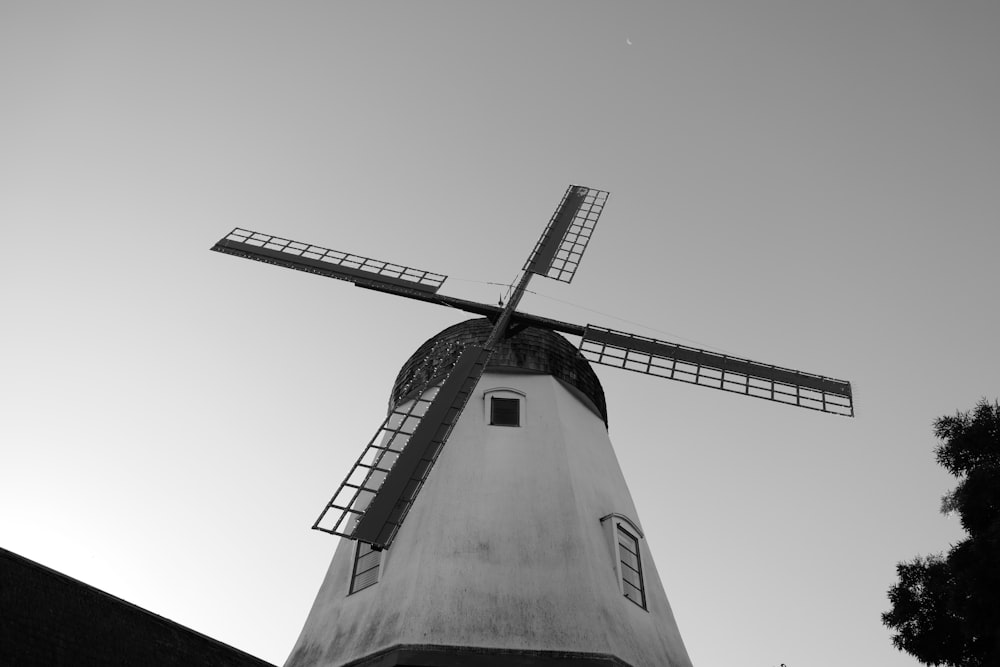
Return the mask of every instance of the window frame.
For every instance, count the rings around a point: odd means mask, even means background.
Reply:
[[[503,428],[522,428],[526,426],[527,417],[526,402],[526,394],[522,391],[508,387],[495,387],[484,391],[483,396],[484,421],[487,426]],[[493,405],[492,398],[518,400],[518,425],[494,423],[493,416]]]

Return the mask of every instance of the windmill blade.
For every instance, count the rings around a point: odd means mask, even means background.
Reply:
[[[851,386],[849,382],[748,360],[599,327],[587,324],[580,347],[584,357],[593,362],[662,377],[845,416],[854,416]]]
[[[376,549],[387,548],[401,525],[482,374],[491,352],[477,346],[467,346],[444,374],[438,372],[443,364],[440,352],[432,352],[421,374],[430,378],[393,409],[314,524],[314,529],[369,543]]]
[[[574,185],[570,185],[525,265],[524,270],[568,283],[572,280],[609,195],[606,191]]]
[[[325,248],[248,230],[237,228],[216,243],[211,250],[356,283],[361,286],[377,288],[382,286],[400,288],[433,294],[440,288],[447,276]]]

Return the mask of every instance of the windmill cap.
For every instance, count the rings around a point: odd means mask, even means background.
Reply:
[[[502,340],[497,346],[487,365],[487,371],[533,373],[550,375],[561,381],[607,424],[607,411],[603,388],[595,372],[576,347],[560,335],[550,330],[533,327],[518,328],[512,327],[515,333]],[[463,345],[484,343],[489,336],[493,326],[487,318],[468,320],[447,328],[423,343],[403,365],[393,385],[391,406],[398,404],[419,368],[435,345],[453,343]]]

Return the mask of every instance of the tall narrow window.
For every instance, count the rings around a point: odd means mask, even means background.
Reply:
[[[349,593],[354,593],[377,583],[382,552],[372,549],[370,544],[358,541],[356,547],[355,557]]]
[[[617,527],[617,536],[623,592],[624,596],[642,608],[646,609],[638,539],[627,530],[619,523]]]
[[[601,518],[609,548],[613,570],[617,578],[618,588],[622,595],[642,609],[647,609],[642,562],[642,543],[644,536],[639,526],[625,515],[613,512]]]

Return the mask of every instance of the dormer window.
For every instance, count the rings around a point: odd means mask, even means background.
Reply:
[[[525,394],[517,390],[506,388],[494,388],[484,392],[484,397],[486,414],[485,415],[486,423],[491,426],[520,427],[525,424]]]

